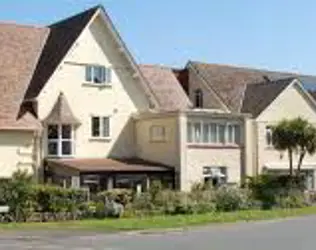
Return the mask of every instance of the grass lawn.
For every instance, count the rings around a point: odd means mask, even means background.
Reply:
[[[261,211],[259,210],[242,211],[223,213],[201,214],[196,215],[158,216],[138,218],[107,219],[99,220],[94,219],[77,221],[56,222],[38,223],[18,223],[0,224],[0,230],[71,230],[75,229],[82,230],[105,231],[141,230],[149,230],[169,228],[183,228],[191,226],[215,223],[229,223],[241,221],[246,221],[263,220],[281,218],[307,215],[316,214],[316,206],[312,207],[308,207],[298,209],[276,210]]]

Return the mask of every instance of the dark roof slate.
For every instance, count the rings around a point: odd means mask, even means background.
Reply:
[[[271,104],[274,99],[290,84],[296,79],[294,78],[286,78],[277,80],[273,81],[254,84],[247,84],[242,104],[241,111],[243,113],[249,113],[256,117],[270,104]]]
[[[101,6],[97,6],[92,8],[71,17],[48,26],[50,33],[47,40],[38,63],[34,74],[28,89],[25,96],[25,99],[31,99],[36,97],[40,92],[44,86],[56,69],[73,44],[96,12]]]

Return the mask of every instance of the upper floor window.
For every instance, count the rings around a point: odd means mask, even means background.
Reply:
[[[164,126],[161,126],[155,125],[150,127],[150,141],[157,142],[165,141],[166,139],[166,130]]]
[[[86,82],[94,84],[98,84],[102,85],[103,84],[107,84],[111,83],[112,79],[112,72],[110,68],[107,68],[103,66],[91,65],[87,65],[86,67],[86,71],[85,78]]]
[[[94,138],[109,138],[110,136],[110,117],[93,116],[91,119],[91,136]]]
[[[73,136],[73,130],[72,125],[66,124],[56,125],[58,124],[50,124],[52,125],[48,125],[47,129],[48,155],[51,156],[56,156],[60,157],[65,156],[69,156],[73,155],[73,143],[74,145]]]
[[[266,145],[270,147],[270,146],[274,145],[272,143],[272,130],[271,126],[266,126],[265,131]]]
[[[191,123],[189,122],[187,126],[187,141],[190,143],[200,143],[223,144],[239,144],[241,135],[240,134],[240,125],[236,124],[226,123],[219,123],[199,122],[195,122]]]
[[[203,93],[201,89],[196,89],[194,92],[194,104],[196,108],[203,108]]]

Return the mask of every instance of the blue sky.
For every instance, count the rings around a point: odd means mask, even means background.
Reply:
[[[316,1],[310,0],[267,0],[263,1],[247,0],[107,0],[100,1],[87,0],[0,0],[0,20],[39,25],[48,24],[83,10],[97,4],[103,4],[137,61],[143,63],[155,63],[173,66],[183,66],[188,59],[208,62],[248,66],[278,70],[293,71],[308,74],[316,74]]]

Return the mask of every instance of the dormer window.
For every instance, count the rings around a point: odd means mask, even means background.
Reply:
[[[194,100],[195,108],[203,108],[203,93],[201,89],[196,89],[194,92]]]
[[[86,68],[85,81],[88,83],[99,85],[101,85],[110,84],[112,80],[112,72],[110,68],[107,68],[103,66],[93,65],[87,65]]]

